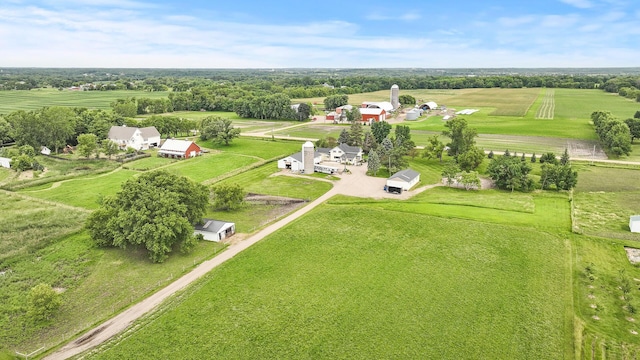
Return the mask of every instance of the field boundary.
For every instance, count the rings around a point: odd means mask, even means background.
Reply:
[[[542,102],[541,106],[539,107],[535,117],[537,119],[554,119],[555,104],[555,100],[554,96],[556,91],[552,89],[546,89],[545,95]]]

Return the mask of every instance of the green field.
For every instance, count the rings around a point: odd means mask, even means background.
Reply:
[[[563,239],[533,230],[524,232],[514,227],[380,210],[373,206],[338,207],[326,205],[248,250],[209,274],[206,280],[157,317],[147,319],[137,331],[93,358],[117,359],[133,355],[144,358],[419,358],[475,358],[484,353],[493,359],[536,358],[563,358],[572,352],[567,306],[570,302],[571,289],[567,287],[569,253]]]
[[[110,103],[117,99],[122,99],[130,97],[143,98],[167,98],[168,92],[125,91],[71,91],[52,89],[35,89],[27,91],[0,91],[0,114],[6,114],[18,110],[36,110],[46,106],[84,107],[91,109],[110,109]]]

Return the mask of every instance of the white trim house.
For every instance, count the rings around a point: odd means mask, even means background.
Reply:
[[[109,131],[107,138],[116,143],[121,150],[123,150],[130,147],[136,150],[146,150],[153,146],[159,146],[161,137],[157,129],[153,126],[144,128],[130,127],[124,126],[112,126]]]

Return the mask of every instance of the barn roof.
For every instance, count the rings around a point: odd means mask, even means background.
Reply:
[[[381,108],[362,108],[360,109],[359,109],[361,114],[364,115],[381,115],[385,110]]]
[[[635,216],[630,216],[630,221],[633,222],[640,222],[640,215],[633,215]]]
[[[184,152],[188,151],[187,150],[193,142],[192,141],[173,139],[167,139],[161,147],[161,151]]]
[[[392,103],[385,101],[381,101],[383,102],[363,102],[362,104],[366,106],[366,108],[379,108],[383,109],[388,112],[393,110],[394,108],[393,104],[390,104]]]
[[[398,172],[392,175],[388,180],[397,180],[406,182],[410,182],[421,175],[417,172],[411,169],[406,169]]]

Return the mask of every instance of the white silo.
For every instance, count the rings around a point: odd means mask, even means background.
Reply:
[[[302,160],[304,172],[306,174],[310,174],[314,173],[314,155],[315,151],[313,142],[307,141],[302,146]]]
[[[398,109],[399,107],[399,87],[397,84],[393,84],[391,88],[390,99],[391,104],[392,104],[394,109]]]

